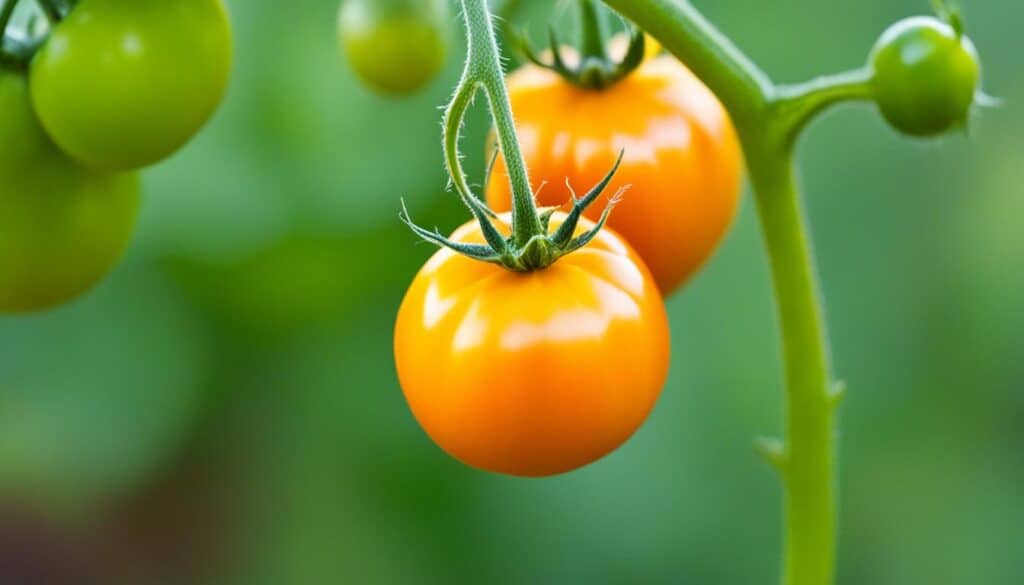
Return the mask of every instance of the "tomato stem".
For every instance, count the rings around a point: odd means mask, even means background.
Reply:
[[[833,582],[836,541],[836,440],[835,399],[831,392],[828,345],[808,234],[795,176],[791,150],[771,143],[761,144],[754,143],[747,148],[748,165],[757,200],[757,208],[769,258],[781,331],[787,393],[786,440],[779,445],[777,464],[785,487],[786,537],[787,544],[783,582],[787,585],[826,585]]]
[[[543,268],[589,243],[603,227],[619,196],[611,197],[601,218],[593,228],[581,234],[576,233],[584,210],[594,203],[607,187],[619,164],[584,198],[573,201],[572,209],[556,233],[548,233],[548,221],[552,210],[538,210],[516,130],[491,16],[485,0],[461,0],[468,38],[467,60],[463,75],[445,112],[443,147],[452,186],[479,224],[487,245],[468,246],[444,237],[436,230],[431,231],[414,224],[403,204],[400,217],[416,235],[427,241],[477,260],[495,263],[515,271],[529,271]],[[495,224],[497,216],[469,187],[458,150],[460,131],[467,111],[480,87],[485,91],[495,125],[500,154],[504,155],[513,197],[511,235],[507,239]]]
[[[952,27],[958,38],[964,35],[964,25],[959,6],[952,4],[947,0],[933,0],[932,3],[935,11],[939,18],[946,22]]]
[[[518,245],[525,245],[532,237],[543,234],[543,230],[538,217],[527,169],[520,147],[500,60],[500,56],[486,0],[461,0],[469,41],[466,69],[460,86],[482,86],[488,99],[498,138],[499,148],[505,160],[513,195],[512,225],[514,237]]]
[[[772,116],[777,126],[776,132],[783,136],[788,140],[795,140],[806,126],[824,110],[839,103],[851,101],[870,101],[874,99],[873,73],[868,67],[826,76],[803,83],[776,87],[772,102],[774,109]]]

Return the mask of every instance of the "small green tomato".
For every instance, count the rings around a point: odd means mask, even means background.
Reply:
[[[45,129],[63,150],[82,164],[99,171],[128,171],[151,165],[170,156],[188,142],[210,118],[220,104],[228,82],[232,56],[231,30],[223,0],[79,0],[67,18],[56,26],[52,34],[32,62],[30,77],[33,105]]]
[[[952,26],[936,18],[920,16],[908,18],[898,22],[885,31],[873,49],[870,60],[874,75],[874,87],[876,101],[884,117],[900,132],[915,136],[933,136],[965,124],[978,89],[981,73],[978,54],[972,42]]]
[[[23,313],[50,308],[67,302],[89,290],[108,273],[125,249],[134,231],[139,204],[139,183],[136,173],[116,174],[91,171],[72,160],[53,143],[40,126],[32,109],[26,80],[21,72],[0,67],[0,181],[0,314]]]
[[[423,87],[436,76],[444,64],[448,45],[449,10],[446,0],[345,0],[340,9],[338,27],[342,49],[355,72],[364,83],[378,93],[393,95],[409,94]]]

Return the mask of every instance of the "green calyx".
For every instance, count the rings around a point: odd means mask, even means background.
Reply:
[[[951,3],[947,0],[933,0],[933,6],[937,16],[948,24],[954,31],[958,39],[964,35],[964,25],[961,11],[959,6]]]
[[[606,31],[595,0],[579,0],[580,11],[581,39],[578,59],[570,59],[565,56],[557,34],[553,26],[549,31],[551,57],[549,61],[540,56],[532,47],[525,34],[518,35],[515,40],[520,51],[526,59],[538,66],[556,73],[573,85],[587,90],[601,90],[609,87],[626,77],[642,64],[646,50],[645,34],[636,27],[631,27],[629,45],[624,57],[620,60],[613,59],[608,50]]]
[[[462,78],[445,112],[444,127],[444,155],[452,186],[478,223],[486,244],[470,244],[446,238],[437,230],[429,230],[413,223],[404,205],[400,217],[420,238],[473,259],[493,263],[518,272],[543,269],[562,257],[587,245],[599,233],[621,196],[621,192],[610,198],[600,219],[594,227],[581,234],[576,234],[584,212],[599,199],[610,183],[622,160],[622,155],[607,175],[582,198],[572,197],[572,207],[560,225],[552,230],[551,219],[556,208],[538,209],[517,135],[490,12],[486,0],[461,0],[467,30],[468,44],[467,62]],[[511,225],[507,236],[495,223],[498,217],[470,188],[463,168],[458,147],[460,131],[467,111],[476,93],[482,89],[488,99],[499,146],[491,161],[491,169],[500,151],[504,156],[512,193]]]
[[[400,217],[420,238],[436,245],[447,248],[476,260],[493,263],[516,272],[526,272],[542,269],[554,263],[560,258],[585,246],[594,239],[604,226],[612,211],[621,199],[624,188],[610,198],[599,220],[594,227],[576,236],[580,221],[585,211],[604,193],[622,161],[622,153],[610,172],[582,198],[572,197],[572,207],[561,224],[555,229],[551,230],[550,219],[558,207],[540,208],[534,212],[541,230],[527,235],[525,240],[515,235],[517,231],[514,219],[511,231],[512,235],[506,236],[495,226],[498,215],[479,199],[471,195],[463,198],[481,227],[486,244],[470,244],[454,241],[441,235],[437,229],[430,231],[413,223],[403,202]]]
[[[965,33],[965,25],[960,6],[948,0],[932,0],[937,16],[951,27],[957,39],[963,40]],[[987,94],[983,89],[979,88],[975,91],[973,105],[982,109],[991,108],[997,108],[1003,104],[1003,100]],[[965,119],[964,126],[966,129],[967,123]]]

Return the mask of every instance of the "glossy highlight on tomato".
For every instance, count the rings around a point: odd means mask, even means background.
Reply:
[[[0,181],[0,313],[20,313],[46,309],[67,302],[88,290],[104,277],[122,254],[133,234],[139,205],[139,182],[136,174],[99,173],[83,168],[58,149],[44,132],[31,109],[26,80],[21,72],[0,70]]]
[[[701,267],[721,241],[738,209],[743,160],[733,126],[723,106],[699,79],[671,56],[649,59],[627,77],[603,90],[579,89],[552,72],[528,64],[508,76],[509,91],[524,155],[541,206],[564,206],[570,201],[570,185],[581,192],[598,181],[623,150],[624,162],[603,197],[611,197],[621,187],[629,186],[608,224],[635,248],[649,267],[664,295],[672,293]],[[508,210],[512,202],[504,163],[500,156],[487,186],[487,201],[495,210]],[[595,220],[603,208],[599,201],[587,214]]]
[[[338,28],[342,48],[356,74],[373,90],[383,94],[400,95],[411,93],[424,87],[440,72],[446,58],[449,36],[449,8],[446,0],[344,0],[339,11]]]
[[[97,170],[129,170],[151,165],[173,154],[191,139],[211,117],[219,105],[227,87],[232,57],[230,24],[222,0],[80,0],[65,20],[58,25],[31,64],[31,89],[34,106],[49,135],[73,158]]]
[[[395,357],[400,382],[411,410],[427,434],[449,454],[469,465],[494,472],[529,477],[546,476],[570,471],[599,459],[625,442],[649,416],[665,382],[669,360],[669,330],[662,298],[646,267],[624,241],[609,230],[603,230],[593,242],[546,268],[524,273],[471,259],[446,249],[437,252],[417,275],[400,308],[395,333]],[[458,242],[483,243],[478,225],[473,221],[459,228],[451,237]],[[565,215],[558,213],[552,223],[559,226]],[[583,219],[579,232],[594,226]]]

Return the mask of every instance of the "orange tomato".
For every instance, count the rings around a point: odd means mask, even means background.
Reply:
[[[584,90],[571,85],[556,74],[530,64],[508,76],[509,91],[524,154],[541,206],[566,205],[571,195],[566,183],[583,193],[600,180],[612,166],[620,150],[625,152],[624,162],[604,197],[611,196],[621,187],[630,185],[622,202],[612,214],[609,225],[629,242],[646,262],[664,295],[673,292],[696,272],[719,244],[737,212],[743,162],[738,141],[725,109],[705,85],[673,57],[650,58],[632,74],[605,90]],[[510,210],[510,193],[504,162],[499,158],[487,187],[487,201],[496,211]],[[595,220],[604,208],[600,200],[589,209],[588,216]]]
[[[394,348],[399,380],[411,410],[427,434],[445,451],[468,465],[495,472],[528,477],[547,476],[572,470],[601,458],[625,442],[644,422],[657,400],[668,372],[669,332],[661,295],[643,263],[620,237],[605,229],[590,244],[541,270],[521,274],[442,249],[431,258],[415,278],[398,312]],[[484,243],[479,227],[473,221],[458,229],[451,238],[459,242]],[[551,218],[554,226],[561,224],[564,213]],[[583,218],[581,232],[594,224]]]

